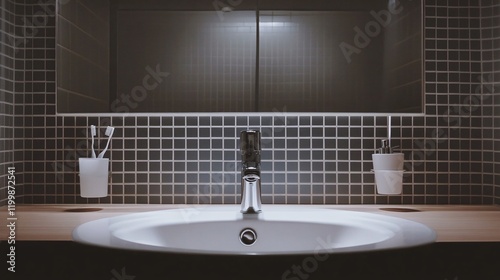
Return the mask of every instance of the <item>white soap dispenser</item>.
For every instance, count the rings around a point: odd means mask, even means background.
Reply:
[[[374,166],[373,170],[403,170],[404,162],[404,153],[393,153],[393,147],[390,147],[388,139],[383,139],[381,142],[382,144],[380,148],[376,149],[376,152],[372,156]]]
[[[390,147],[388,139],[384,139],[382,141],[381,139],[382,146],[376,150],[380,154],[392,154],[392,147]]]
[[[380,194],[402,194],[402,181],[404,170],[404,153],[393,153],[393,148],[389,146],[389,139],[383,139],[381,147],[377,149],[375,154],[372,154],[373,166],[373,171],[375,174],[375,180],[377,187],[377,192]]]

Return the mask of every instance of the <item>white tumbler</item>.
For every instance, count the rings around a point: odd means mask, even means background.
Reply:
[[[80,178],[80,191],[81,197],[88,198],[93,198],[106,197],[108,190],[109,158],[79,158]]]
[[[402,190],[404,167],[404,153],[390,153],[382,154],[372,154],[373,164],[373,171],[375,174],[375,181],[378,193],[381,194],[390,195],[401,194]]]

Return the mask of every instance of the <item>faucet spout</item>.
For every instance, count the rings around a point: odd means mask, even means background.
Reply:
[[[242,194],[241,209],[241,213],[246,214],[257,214],[262,212],[261,207],[261,181],[259,176],[254,174],[250,174],[242,177]]]
[[[242,192],[241,207],[241,213],[248,214],[256,214],[261,212],[261,187],[260,168],[261,158],[260,154],[261,150],[260,146],[260,132],[255,130],[249,130],[247,131],[242,131],[240,135],[240,146],[242,165],[242,169],[241,174],[242,178],[241,183]]]

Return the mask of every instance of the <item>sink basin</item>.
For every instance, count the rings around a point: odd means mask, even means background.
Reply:
[[[360,212],[292,206],[264,205],[262,214],[239,214],[239,206],[199,206],[191,208],[138,213],[91,221],[78,226],[73,232],[73,239],[78,242],[105,247],[134,250],[197,254],[236,255],[288,255],[311,254],[328,254],[346,252],[358,252],[411,247],[430,243],[435,241],[436,236],[434,231],[423,224],[394,217]]]

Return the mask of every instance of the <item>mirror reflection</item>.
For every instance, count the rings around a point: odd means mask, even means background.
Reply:
[[[111,0],[107,1],[86,0],[82,1],[60,1],[57,20],[57,108],[59,113],[126,112],[313,112],[422,113],[422,14],[420,1],[392,0],[321,1],[266,1],[234,0],[225,2],[192,0],[173,3],[166,1]]]

